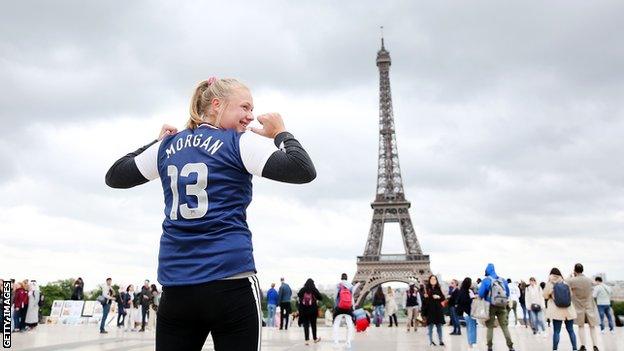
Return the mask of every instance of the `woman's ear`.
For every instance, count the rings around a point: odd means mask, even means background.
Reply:
[[[211,101],[211,106],[213,109],[217,109],[221,106],[221,102],[220,99],[216,98],[213,98]]]

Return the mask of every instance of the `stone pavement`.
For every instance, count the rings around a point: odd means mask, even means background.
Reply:
[[[109,334],[98,334],[98,326],[92,325],[69,326],[65,325],[40,325],[36,330],[20,333],[14,333],[12,350],[36,351],[141,351],[154,350],[154,333],[149,331],[145,333],[131,332],[124,332],[115,328],[109,328]],[[458,336],[447,335],[452,330],[445,326],[444,333],[445,347],[429,347],[426,330],[420,327],[417,332],[407,333],[403,327],[391,328],[385,326],[379,328],[371,327],[366,332],[356,334],[351,350],[356,351],[376,350],[383,351],[424,350],[451,350],[455,351],[468,349],[465,334]],[[332,329],[322,326],[319,330],[319,335],[322,339],[321,343],[305,346],[303,339],[303,329],[294,327],[286,331],[264,328],[263,333],[262,350],[268,351],[287,350],[313,350],[318,351],[345,350],[344,344],[336,349],[331,341]],[[533,336],[531,332],[523,327],[510,328],[517,351],[551,350],[552,335],[546,338]],[[616,328],[616,333],[601,335],[600,350],[617,351],[624,351],[624,328]],[[495,350],[506,350],[502,332],[497,329],[494,334]],[[485,350],[485,328],[478,327],[478,346],[476,350]],[[572,350],[567,334],[562,334],[559,350]],[[213,350],[210,335],[203,350]],[[434,333],[434,342],[438,340]]]

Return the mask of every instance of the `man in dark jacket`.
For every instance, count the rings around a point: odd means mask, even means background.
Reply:
[[[292,310],[291,305],[292,291],[289,285],[286,283],[284,278],[282,276],[281,281],[281,285],[278,292],[278,300],[280,304],[280,330],[284,329],[288,330],[289,316]]]
[[[152,296],[150,289],[149,280],[145,280],[144,284],[139,295],[141,300],[142,316],[142,326],[139,332],[145,332],[146,318],[149,318],[149,308]]]
[[[497,275],[493,264],[489,263],[486,269],[484,278],[479,288],[479,298],[484,299],[490,302],[489,315],[490,318],[485,322],[487,329],[487,341],[488,351],[492,351],[493,341],[493,330],[495,326],[495,319],[497,319],[505,337],[507,345],[510,351],[514,350],[508,327],[508,319],[507,302],[510,294],[508,285],[506,280]],[[503,296],[498,295],[494,295],[494,291],[503,293]],[[499,301],[504,302],[504,305],[499,306]]]

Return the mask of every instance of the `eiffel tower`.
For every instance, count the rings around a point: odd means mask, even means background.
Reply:
[[[405,197],[399,162],[394,123],[389,73],[391,62],[390,53],[385,49],[383,35],[381,41],[381,48],[378,52],[376,62],[380,75],[379,110],[379,120],[380,126],[377,188],[375,200],[371,204],[373,211],[373,216],[363,256],[357,256],[357,270],[353,283],[360,283],[354,294],[356,305],[360,305],[370,291],[382,283],[396,281],[408,283],[424,282],[431,272],[429,256],[423,254],[411,221],[409,213],[410,203]],[[382,254],[381,250],[385,223],[396,223],[400,225],[405,254]]]

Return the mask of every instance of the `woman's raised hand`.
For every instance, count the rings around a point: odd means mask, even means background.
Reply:
[[[262,128],[250,127],[251,131],[257,134],[273,139],[280,133],[285,131],[285,128],[283,120],[279,113],[267,113],[257,117],[258,122],[262,125]]]
[[[178,131],[176,127],[167,124],[163,124],[158,139],[158,141],[162,140],[164,137],[169,135],[176,134]]]

